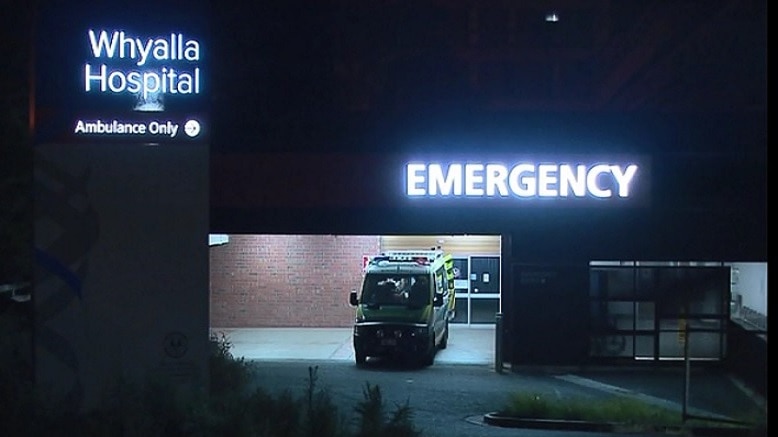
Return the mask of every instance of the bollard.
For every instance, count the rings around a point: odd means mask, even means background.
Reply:
[[[495,360],[495,371],[498,373],[503,373],[502,347],[502,334],[503,330],[502,313],[498,311],[495,315],[495,352],[494,356]]]

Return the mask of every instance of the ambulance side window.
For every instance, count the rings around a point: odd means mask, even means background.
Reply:
[[[436,293],[444,295],[448,293],[447,280],[445,273],[445,270],[442,268],[435,272],[436,284]]]

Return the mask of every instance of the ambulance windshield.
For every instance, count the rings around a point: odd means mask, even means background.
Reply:
[[[363,286],[362,293],[361,302],[369,306],[392,305],[401,305],[422,306],[430,303],[430,292],[426,275],[394,274],[387,274],[373,273],[366,276]]]

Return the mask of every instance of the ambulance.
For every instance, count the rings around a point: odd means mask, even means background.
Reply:
[[[353,343],[356,365],[364,365],[369,357],[396,357],[411,360],[426,366],[433,364],[437,350],[446,348],[449,340],[449,324],[455,314],[455,299],[453,257],[435,248],[428,250],[389,251],[369,258],[360,290],[351,290],[348,302],[357,309],[353,331]]]

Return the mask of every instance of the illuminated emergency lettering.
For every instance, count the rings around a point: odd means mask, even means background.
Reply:
[[[600,163],[588,165],[584,164],[529,163],[529,161],[508,166],[496,163],[438,164],[411,163],[406,165],[406,195],[414,197],[422,196],[437,197],[508,197],[531,198],[581,198],[585,197],[604,198],[628,198],[631,194],[631,187],[638,170],[638,164],[616,164]]]
[[[483,183],[484,185],[484,174],[483,176],[484,166],[480,164],[467,164],[465,167],[465,196],[482,196],[484,193]]]
[[[453,164],[449,167],[449,171],[444,175],[442,167],[438,164],[430,164],[428,172],[430,182],[431,180],[429,195],[435,195],[439,194],[444,196],[455,195],[462,195],[462,168],[461,164]]]

